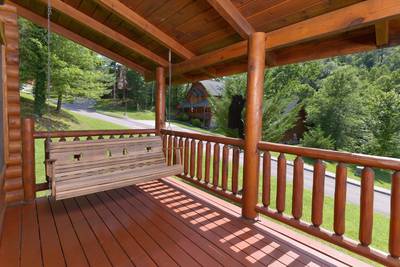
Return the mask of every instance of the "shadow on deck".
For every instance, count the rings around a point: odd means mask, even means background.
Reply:
[[[239,208],[192,187],[172,179],[144,184],[62,201],[54,203],[49,198],[38,198],[35,203],[9,208],[6,212],[0,254],[0,266],[172,266],[261,266],[265,265],[278,266],[360,266],[364,264],[350,257],[271,222],[252,223],[241,218]]]

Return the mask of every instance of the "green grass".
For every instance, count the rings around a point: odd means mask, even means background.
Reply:
[[[128,107],[126,111],[125,108],[119,101],[111,99],[103,99],[97,101],[95,106],[96,112],[101,113],[105,115],[121,118],[127,117],[132,119],[141,120],[154,120],[155,118],[155,113],[152,111],[147,110],[143,111],[138,111],[134,108],[129,106]]]

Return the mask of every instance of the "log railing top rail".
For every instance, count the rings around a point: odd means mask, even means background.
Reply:
[[[150,134],[154,134],[156,133],[155,129],[123,129],[121,130],[90,130],[68,131],[49,131],[51,132],[43,131],[38,131],[34,132],[34,138],[38,139],[52,137],[50,138],[65,137],[85,137],[89,136],[112,135],[129,135]]]
[[[323,160],[340,162],[365,166],[376,168],[387,169],[391,170],[400,171],[400,159],[391,158],[367,155],[354,153],[320,149],[303,147],[288,145],[266,142],[259,142],[258,148],[263,151],[269,151],[292,154],[300,156]]]
[[[218,143],[235,146],[242,148],[244,147],[244,142],[242,139],[234,138],[204,134],[195,133],[189,132],[176,131],[163,129],[161,132],[165,134],[182,137],[196,139],[203,141]]]

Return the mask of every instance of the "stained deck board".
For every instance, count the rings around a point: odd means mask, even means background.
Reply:
[[[356,264],[359,262],[339,252],[332,253],[322,245],[316,248],[294,239],[289,229],[283,237],[282,230],[268,224],[261,227],[240,218],[237,207],[171,179],[167,179],[57,202],[46,198],[37,199],[35,203],[7,208],[0,248],[0,266],[153,266],[261,266],[265,265],[278,266],[343,266]]]

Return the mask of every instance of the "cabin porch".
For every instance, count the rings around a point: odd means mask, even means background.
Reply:
[[[253,223],[242,218],[239,208],[172,178],[86,196],[55,202],[46,197],[38,198],[33,202],[23,206],[9,207],[6,212],[0,252],[0,266],[167,266],[251,266],[271,265],[276,266],[361,266],[365,264],[351,257],[270,222],[264,220]]]

